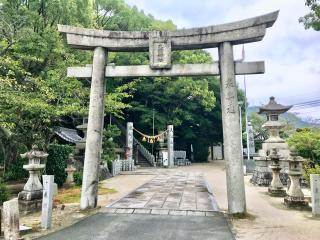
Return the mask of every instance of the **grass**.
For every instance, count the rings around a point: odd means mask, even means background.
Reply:
[[[55,204],[74,203],[78,203],[80,202],[81,192],[81,186],[75,186],[71,188],[63,188],[59,189],[58,194],[59,195],[55,196],[54,201]],[[98,191],[98,195],[102,195],[115,193],[116,191],[115,189],[111,189],[100,186],[99,185]]]

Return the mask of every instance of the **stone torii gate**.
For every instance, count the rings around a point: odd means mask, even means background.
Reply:
[[[63,25],[58,25],[58,30],[67,35],[67,42],[71,47],[81,49],[89,49],[94,51],[93,62],[92,66],[68,68],[68,77],[85,78],[91,78],[91,86],[89,112],[83,179],[81,199],[81,209],[96,207],[97,201],[98,168],[100,160],[104,110],[105,78],[125,77],[192,76],[199,76],[220,75],[222,113],[224,142],[224,153],[226,164],[227,192],[228,200],[228,211],[232,214],[246,212],[245,192],[241,152],[239,118],[237,90],[235,75],[264,73],[264,62],[234,62],[233,45],[248,43],[262,40],[268,28],[272,26],[277,18],[278,11],[241,21],[201,28],[187,29],[172,31],[159,31],[147,32],[135,31],[131,32],[98,30],[81,28]],[[210,48],[219,47],[219,62],[208,64],[171,64],[171,51]],[[133,52],[149,50],[150,65],[134,66],[115,66],[106,64],[107,55],[109,51]]]

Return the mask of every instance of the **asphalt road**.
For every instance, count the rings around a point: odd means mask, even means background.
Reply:
[[[213,216],[208,216],[204,217],[200,216],[181,216],[159,215],[131,214],[120,214],[98,213],[62,230],[40,238],[38,239],[45,240],[100,240],[104,239],[113,240],[210,240],[230,240],[234,239],[227,222],[223,214],[218,213]]]

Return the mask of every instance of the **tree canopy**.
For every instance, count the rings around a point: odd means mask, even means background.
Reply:
[[[130,7],[121,0],[0,0],[0,134],[0,158],[10,162],[15,160],[19,146],[29,147],[36,142],[44,147],[48,146],[55,126],[68,126],[73,128],[79,123],[79,119],[88,112],[90,79],[82,80],[66,77],[66,69],[70,66],[79,66],[92,63],[92,52],[76,50],[70,48],[66,45],[65,36],[60,35],[57,30],[57,24],[65,24],[99,29],[128,31],[135,30],[172,30],[177,28],[171,21],[160,21],[134,7]],[[186,77],[162,78],[107,79],[107,89],[105,110],[107,116],[111,115],[129,121],[133,121],[135,126],[151,134],[153,112],[155,116],[155,123],[156,131],[165,129],[166,125],[171,124],[175,125],[176,143],[177,148],[188,149],[192,143],[199,154],[199,159],[206,159],[208,146],[213,143],[222,141],[222,135],[219,79],[212,77]],[[211,57],[207,52],[200,50],[194,51],[181,51],[173,52],[172,57],[173,63],[209,63],[213,61]],[[119,65],[127,65],[148,64],[148,53],[114,53],[110,52],[107,61]]]
[[[312,28],[317,31],[320,31],[320,1],[318,0],[305,0],[305,5],[309,7],[310,9],[310,13],[309,13],[303,17],[302,16],[298,21],[303,23],[306,29],[311,28]]]

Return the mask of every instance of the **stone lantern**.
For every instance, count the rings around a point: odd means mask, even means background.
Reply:
[[[41,164],[41,161],[47,158],[48,154],[44,152],[39,150],[37,145],[33,145],[31,151],[25,153],[20,155],[23,158],[29,159],[29,164],[22,167],[28,171],[29,171],[29,178],[23,189],[23,191],[18,194],[19,203],[19,207],[21,211],[25,213],[29,213],[34,212],[41,209],[42,197],[43,191],[43,187],[39,179],[40,172],[45,168],[45,164]]]
[[[83,118],[83,122],[82,124],[77,126],[77,129],[81,130],[83,132],[84,136],[81,140],[76,143],[76,151],[78,154],[80,150],[84,150],[85,148],[87,136],[87,132],[88,118],[86,117]]]
[[[73,187],[75,185],[74,181],[74,177],[73,175],[76,170],[73,165],[75,161],[74,156],[72,153],[69,156],[67,166],[67,168],[65,168],[66,173],[67,171],[67,176],[66,180],[64,184],[65,187]]]
[[[280,179],[280,172],[282,168],[281,167],[279,163],[280,157],[276,148],[274,148],[273,147],[272,152],[268,157],[271,161],[270,170],[271,168],[272,172],[273,175],[271,183],[268,189],[269,194],[272,196],[282,197],[286,195],[286,191],[284,190],[283,185]]]
[[[270,97],[269,103],[259,108],[259,114],[265,114],[267,118],[267,121],[262,127],[268,130],[269,138],[262,143],[262,149],[260,149],[258,153],[259,157],[254,157],[255,163],[255,168],[251,182],[254,184],[261,186],[269,186],[272,179],[272,175],[269,167],[271,159],[267,157],[272,151],[273,148],[276,148],[281,160],[280,159],[279,163],[283,170],[288,167],[286,162],[281,159],[287,159],[289,156],[289,150],[288,146],[282,138],[280,137],[279,132],[285,125],[285,124],[279,121],[279,115],[288,111],[292,106],[285,106],[277,103],[274,97]]]
[[[284,204],[289,207],[308,207],[308,202],[304,197],[304,195],[301,189],[300,183],[300,179],[302,175],[302,162],[304,161],[302,157],[298,156],[296,150],[292,147],[290,150],[290,157],[288,161],[289,163],[289,172],[288,172],[291,182],[289,189],[287,192],[287,195],[284,200]]]

